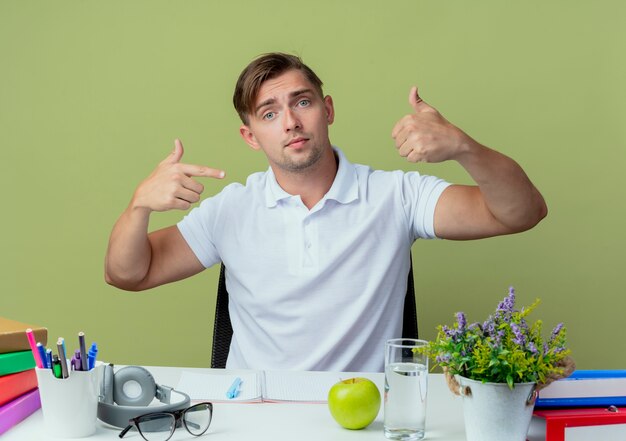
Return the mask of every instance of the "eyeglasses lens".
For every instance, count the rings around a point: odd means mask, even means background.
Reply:
[[[166,413],[153,413],[142,417],[137,423],[140,434],[148,441],[167,441],[171,436],[175,428],[175,418],[173,415]]]
[[[190,433],[196,436],[202,435],[208,428],[211,422],[212,414],[210,406],[206,403],[201,403],[187,409],[184,414],[183,417],[184,422],[187,429]]]

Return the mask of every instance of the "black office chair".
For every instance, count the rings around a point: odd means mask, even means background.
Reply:
[[[217,296],[212,350],[211,363],[211,368],[225,368],[233,332],[228,308],[229,296],[226,288],[225,277],[225,267],[222,263],[220,271]],[[411,257],[410,270],[408,275],[407,290],[404,304],[402,338],[418,338],[418,331],[412,261]]]

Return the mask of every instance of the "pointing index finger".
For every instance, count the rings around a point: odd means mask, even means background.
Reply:
[[[191,164],[180,164],[181,170],[184,174],[188,176],[205,177],[210,177],[220,179],[224,178],[225,174],[223,170],[216,169],[204,166]]]

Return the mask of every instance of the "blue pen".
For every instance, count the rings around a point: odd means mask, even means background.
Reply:
[[[240,387],[242,383],[242,379],[239,377],[237,377],[229,388],[226,393],[227,398],[232,399],[237,397],[240,391]]]
[[[46,349],[39,341],[36,345],[40,358],[42,362],[43,368],[49,368],[49,367],[47,363]]]
[[[47,352],[47,362],[48,368],[52,369],[53,367],[53,358],[52,349],[47,349],[46,354]]]
[[[88,369],[86,370],[90,370],[95,367],[95,363],[98,350],[97,345],[96,343],[92,343],[92,344],[89,350],[87,363]]]

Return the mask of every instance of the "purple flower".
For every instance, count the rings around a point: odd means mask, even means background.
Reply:
[[[494,336],[495,332],[496,332],[495,328],[495,324],[493,321],[493,317],[490,316],[488,320],[484,322],[482,327],[483,331],[486,336]]]
[[[465,314],[462,312],[458,312],[456,315],[457,318],[458,328],[460,331],[464,331],[467,323],[466,320]]]
[[[508,296],[504,298],[502,302],[500,302],[497,308],[496,315],[508,315],[514,312],[515,298],[515,291],[513,287],[510,287]]]
[[[563,328],[563,323],[558,323],[553,330],[550,339],[550,341],[554,341],[554,340],[561,332]]]
[[[439,363],[446,363],[450,361],[451,359],[451,355],[448,353],[444,353],[446,354],[441,354],[436,356],[436,362]]]
[[[533,355],[537,355],[539,351],[538,350],[534,342],[533,343],[532,341],[527,344],[527,348]]]
[[[526,339],[519,326],[515,323],[511,323],[510,327],[515,337],[511,340],[515,343],[521,346],[524,346],[526,342]]]
[[[453,337],[457,334],[456,333],[453,329],[450,329],[447,325],[443,325],[445,326],[442,326],[442,330],[446,336],[446,337],[451,338],[455,338]]]

